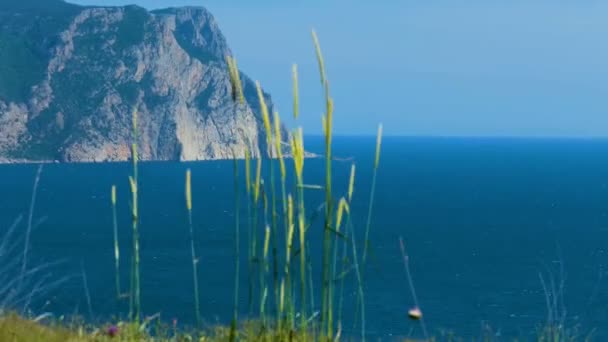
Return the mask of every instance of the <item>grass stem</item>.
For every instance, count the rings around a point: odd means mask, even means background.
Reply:
[[[112,206],[113,228],[114,249],[115,267],[115,282],[117,295],[117,299],[120,299],[121,295],[120,282],[120,255],[119,251],[118,228],[117,222],[116,201],[117,201],[116,197],[116,187],[114,184],[111,189],[111,202]]]
[[[201,322],[200,307],[199,291],[198,278],[198,260],[196,255],[195,246],[195,242],[192,215],[192,203],[191,180],[191,171],[189,168],[186,173],[186,204],[188,216],[189,233],[190,237],[191,257],[192,261],[193,281],[194,301],[195,315],[197,326],[200,326]]]

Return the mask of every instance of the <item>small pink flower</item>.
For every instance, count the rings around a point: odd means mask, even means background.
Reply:
[[[108,327],[107,331],[107,335],[111,337],[114,337],[118,335],[119,330],[117,326],[111,325],[113,326]]]
[[[175,317],[173,320],[173,328],[175,329],[177,326],[177,320]]]

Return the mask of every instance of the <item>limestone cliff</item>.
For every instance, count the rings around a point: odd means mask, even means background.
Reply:
[[[69,162],[126,160],[130,157],[129,148],[132,141],[131,110],[137,108],[139,115],[139,134],[140,157],[144,160],[199,160],[243,157],[246,147],[255,155],[266,150],[265,141],[254,82],[242,73],[246,104],[235,107],[230,96],[230,83],[225,58],[231,52],[212,15],[202,7],[173,8],[149,12],[137,6],[115,7],[81,7],[58,0],[3,0],[0,6],[0,162],[39,160]],[[269,95],[265,95],[271,109],[272,105]]]

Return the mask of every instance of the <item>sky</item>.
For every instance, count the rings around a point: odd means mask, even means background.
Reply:
[[[72,0],[79,4],[111,5],[136,4],[150,9],[188,5],[205,6],[214,15],[243,71],[261,84],[269,92],[288,126],[302,125],[307,134],[320,134],[323,105],[322,90],[310,32],[315,29],[320,38],[335,106],[335,133],[342,135],[373,135],[381,122],[387,135],[446,136],[608,137],[608,1],[578,0],[424,0],[385,0],[381,1],[339,0]],[[292,118],[291,65],[299,64],[301,116],[296,123]]]

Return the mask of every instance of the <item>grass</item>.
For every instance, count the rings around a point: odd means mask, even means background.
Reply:
[[[190,341],[211,342],[226,342],[230,337],[230,327],[210,325],[202,329],[190,331],[177,329],[175,326],[163,323],[157,318],[152,318],[139,325],[129,322],[110,323],[97,325],[88,325],[81,320],[66,321],[62,320],[51,320],[42,317],[27,319],[22,316],[13,313],[0,316],[0,341],[15,342],[29,342],[33,341],[54,342],[182,342]],[[252,321],[246,321],[239,325],[238,333],[240,341],[310,341],[310,335],[303,336],[297,331],[266,329],[260,322]],[[532,340],[539,342],[560,342],[591,341],[592,335],[583,335],[572,329],[547,326],[539,329]],[[473,341],[497,341],[493,330],[487,329],[477,338],[461,338],[448,331],[440,332],[426,340],[431,342],[440,341],[458,342]],[[403,336],[395,337],[394,341],[413,342],[420,342],[424,340]],[[508,340],[514,342],[523,340],[515,338]]]
[[[118,233],[117,215],[116,208],[117,195],[116,192],[116,187],[114,184],[111,188],[111,201],[112,209],[113,229],[114,247],[115,269],[115,282],[117,295],[117,299],[120,299],[121,295],[120,276],[120,255]]]
[[[132,151],[132,155],[133,175],[129,177],[130,186],[132,197],[131,207],[132,211],[133,250],[132,274],[131,277],[132,281],[131,285],[130,300],[132,309],[130,311],[135,322],[139,322],[141,315],[141,304],[140,293],[141,289],[140,284],[140,262],[139,239],[139,234],[138,225],[139,221],[138,200],[138,160],[137,145],[138,137],[137,114],[137,110],[135,109],[132,116],[133,140],[131,151]]]
[[[98,326],[88,325],[78,320],[70,322],[27,319],[15,314],[8,314],[0,317],[0,341],[15,342],[114,342],[118,341],[125,342],[190,342],[194,341],[207,342],[224,342],[230,339],[231,331],[229,327],[211,325],[203,329],[191,331],[181,331],[170,325],[165,324],[156,319],[151,319],[139,325],[129,322],[119,322],[115,324],[102,324]],[[307,341],[296,332],[274,330],[264,328],[259,322],[247,321],[240,324],[238,332],[240,341]]]
[[[329,94],[329,83],[326,77],[326,73],[320,45],[316,32],[312,30],[312,36],[315,48],[320,71],[321,83],[325,91],[326,111],[325,115],[322,117],[325,140],[325,159],[326,165],[325,174],[326,178],[325,191],[325,217],[323,242],[322,271],[322,286],[321,293],[322,299],[321,322],[321,329],[325,331],[325,336],[328,340],[332,339],[333,334],[332,307],[333,299],[331,290],[333,281],[330,278],[330,260],[332,241],[332,212],[333,208],[332,185],[332,136],[333,114],[333,101]]]
[[[235,200],[235,272],[234,291],[233,314],[233,318],[231,324],[230,337],[230,341],[234,341],[236,338],[236,331],[238,322],[239,300],[240,263],[240,213],[240,202],[238,176],[238,163],[235,158],[233,165],[234,165],[234,178]]]
[[[347,263],[348,241],[347,237],[349,233],[348,229],[351,224],[350,219],[350,215],[348,215],[349,209],[347,215],[347,221],[344,234],[345,237],[342,238],[342,266],[340,276],[340,292],[338,306],[338,327],[340,328],[342,325],[342,314],[344,294],[344,281],[347,273],[350,271],[349,264]],[[352,197],[354,190],[354,183],[356,171],[356,167],[353,163],[351,167],[347,197],[347,203],[348,208],[352,202]],[[336,246],[336,254],[338,249]]]
[[[245,190],[239,181],[238,160],[234,160],[235,220],[235,274],[233,314],[230,326],[203,328],[199,300],[199,276],[194,234],[191,171],[187,169],[185,192],[193,274],[194,310],[197,324],[195,330],[189,333],[163,323],[158,316],[144,318],[140,297],[139,214],[138,139],[137,110],[132,115],[133,140],[131,145],[132,161],[132,173],[129,177],[131,194],[132,242],[129,297],[129,322],[92,326],[79,322],[45,321],[41,318],[29,318],[21,312],[17,314],[0,314],[0,341],[227,341],[334,341],[351,338],[344,333],[342,313],[345,281],[350,278],[356,284],[357,317],[360,321],[360,338],[363,342],[367,338],[365,301],[364,272],[369,250],[375,186],[380,157],[382,129],[379,125],[367,219],[363,238],[358,237],[351,206],[355,185],[355,165],[352,166],[346,195],[333,192],[332,139],[334,107],[324,62],[318,37],[313,30],[312,35],[325,102],[323,125],[325,144],[325,182],[324,186],[304,184],[305,147],[302,127],[297,128],[284,138],[281,133],[280,116],[275,112],[271,118],[260,83],[255,82],[265,135],[267,162],[263,163],[271,178],[267,185],[262,178],[262,156],[257,156],[254,178],[251,174],[251,152],[245,152]],[[250,313],[256,302],[259,306],[259,317],[253,321],[239,322],[240,225],[240,200],[242,191],[247,195],[248,302]],[[559,315],[555,295],[561,295],[561,287],[545,286],[550,317],[543,329],[539,329],[538,340],[557,342],[574,340],[577,335],[563,326],[563,317]],[[236,60],[227,56],[226,63],[230,80],[235,113],[245,101]],[[122,300],[119,272],[120,267],[118,231],[116,216],[116,188],[112,186],[112,204],[117,300]],[[316,210],[307,210],[305,206],[305,191],[323,191],[323,204]],[[313,255],[308,230],[320,228],[322,226],[322,255]],[[283,151],[284,139],[288,140],[294,175],[293,184],[289,184]],[[292,68],[294,103],[293,114],[297,121],[299,116],[298,83],[297,65]],[[418,305],[409,268],[409,261],[402,242],[405,271],[415,304]],[[315,286],[313,272],[320,274],[320,316],[316,314]],[[279,197],[275,191],[275,163],[279,164],[281,188]],[[312,269],[312,257],[320,257],[322,262],[321,270]],[[39,173],[35,183],[28,226],[32,225],[31,219]],[[286,238],[280,242],[278,232],[281,220]],[[323,215],[323,223],[315,225],[316,214]],[[278,255],[280,244],[284,244],[285,256]],[[27,264],[27,243],[22,261]],[[430,341],[426,329],[423,325],[425,339]],[[264,234],[259,234],[258,228],[262,224]],[[254,288],[257,280],[259,285],[258,291]],[[281,202],[277,213],[277,199]],[[362,241],[362,253],[358,252]]]
[[[201,321],[200,308],[199,292],[198,277],[198,260],[196,256],[195,243],[192,215],[192,203],[191,180],[191,172],[189,168],[186,173],[186,206],[188,214],[188,222],[190,239],[191,255],[193,275],[193,282],[194,304],[195,317],[197,325],[199,325]]]
[[[27,268],[30,237],[33,226],[33,217],[36,200],[37,191],[41,175],[43,168],[43,164],[40,164],[37,170],[32,192],[32,196],[30,204],[30,207],[25,235],[25,239],[23,253],[22,263],[21,270],[21,274],[25,274]],[[24,279],[21,277],[19,281],[19,285],[16,287],[19,289],[21,288]]]

